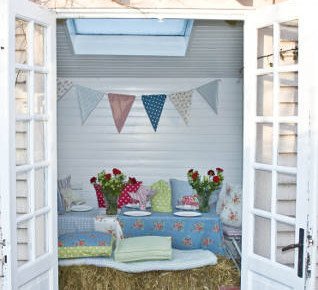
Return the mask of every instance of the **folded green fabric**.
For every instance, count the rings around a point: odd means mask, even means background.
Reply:
[[[71,258],[81,258],[88,257],[111,256],[112,250],[111,246],[78,246],[76,247],[59,247],[58,250],[58,258],[62,259]]]
[[[149,260],[168,260],[172,258],[172,254],[171,237],[149,236],[143,236],[141,237],[136,237],[124,239],[118,243],[114,253],[114,257],[115,261],[122,262],[144,261]]]

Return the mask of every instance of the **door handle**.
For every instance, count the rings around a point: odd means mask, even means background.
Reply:
[[[302,278],[303,276],[303,266],[304,240],[304,230],[305,229],[301,228],[299,230],[299,242],[295,244],[291,244],[286,246],[282,248],[282,252],[284,252],[293,249],[298,248],[298,268],[297,273],[298,277]]]
[[[296,244],[291,244],[286,246],[282,248],[282,252],[283,252],[296,248],[300,248],[301,246],[302,245],[298,243]]]

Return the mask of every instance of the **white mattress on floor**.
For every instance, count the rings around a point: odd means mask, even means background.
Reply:
[[[114,258],[106,258],[102,257],[94,258],[63,259],[59,259],[59,266],[89,265],[93,265],[99,267],[108,267],[116,269],[121,271],[133,273],[145,272],[149,271],[160,270],[164,270],[168,271],[175,270],[184,270],[189,269],[196,268],[209,265],[215,265],[217,262],[217,257],[211,252],[207,250],[181,250],[173,249],[172,260],[152,261],[133,262],[127,263],[117,262],[112,259]]]

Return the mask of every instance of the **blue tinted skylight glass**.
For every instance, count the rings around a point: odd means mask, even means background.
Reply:
[[[93,35],[148,35],[159,36],[181,36],[185,35],[186,30],[189,20],[177,19],[165,19],[161,21],[157,19],[74,19],[73,23],[76,34]]]

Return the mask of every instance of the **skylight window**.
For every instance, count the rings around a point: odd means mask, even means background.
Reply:
[[[157,36],[184,36],[186,32],[187,25],[189,24],[189,20],[177,19],[172,19],[160,21],[157,19],[74,19],[73,22],[76,34],[87,35],[129,35],[150,36],[148,35]]]
[[[169,56],[185,56],[193,24],[193,20],[176,19],[166,19],[162,20],[154,19],[68,19],[67,25],[75,54],[122,55]]]

